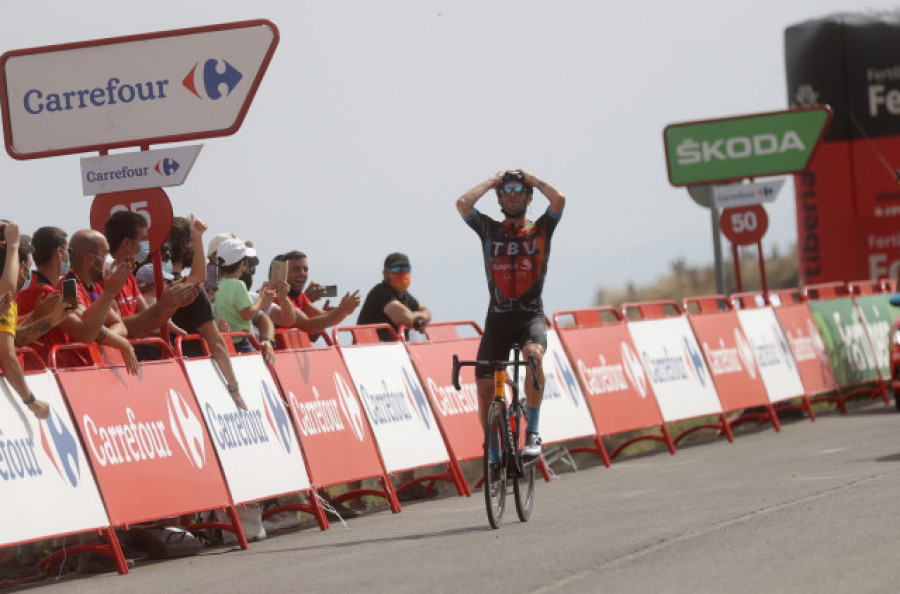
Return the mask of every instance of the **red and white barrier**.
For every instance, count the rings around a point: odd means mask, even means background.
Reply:
[[[724,411],[731,412],[762,407],[766,412],[746,414],[729,422],[733,426],[738,423],[753,420],[769,420],[776,431],[780,431],[780,424],[769,399],[766,386],[754,355],[754,351],[741,327],[741,323],[731,304],[724,296],[713,296],[684,299],[684,306],[688,319],[702,351]]]
[[[0,514],[0,546],[30,541],[42,538],[108,528],[110,524],[92,472],[56,380],[49,370],[26,374],[26,381],[33,395],[49,404],[51,412],[47,419],[39,420],[21,404],[21,399],[4,378],[0,379],[0,498],[7,513]],[[37,513],[17,513],[27,509]]]
[[[247,410],[238,408],[228,391],[217,367],[211,358],[186,359],[183,363],[188,377],[195,393],[217,454],[234,503],[246,503],[298,492],[308,492],[311,487],[304,460],[289,413],[272,376],[259,353],[231,356],[231,361]]]
[[[173,358],[141,363],[137,377],[127,374],[123,367],[107,367],[95,352],[96,345],[55,345],[51,360],[58,349],[91,349],[94,366],[57,370],[57,376],[81,434],[112,524],[118,526],[219,508],[227,508],[239,543],[246,549],[246,540],[235,514],[213,446],[203,421],[203,417],[183,370]],[[135,485],[140,485],[140,496],[135,495]]]
[[[697,425],[683,432],[674,439],[675,443],[691,432],[706,427],[719,428],[729,441],[733,441],[733,435],[726,419],[710,373],[687,318],[682,315],[681,309],[675,302],[655,302],[622,305],[627,319],[636,314],[641,319],[629,321],[627,326],[642,361],[655,394],[664,420],[670,422],[715,415],[719,417],[720,425]]]
[[[451,460],[428,399],[402,343],[396,342],[338,347],[354,384],[379,447],[385,467],[390,473],[436,465],[451,465],[456,462]],[[454,483],[461,496],[467,492],[456,473],[451,470],[447,479]],[[362,327],[334,328],[335,343],[340,343],[336,336],[341,332],[360,328],[365,331],[371,328]],[[402,491],[406,485],[401,485],[398,491]],[[390,326],[380,325],[389,330]]]
[[[288,403],[291,414],[300,436],[312,480],[318,486],[327,486],[376,477],[381,480],[383,490],[352,494],[374,494],[385,498],[395,513],[400,509],[351,378],[339,353],[335,347],[283,350],[276,351],[274,368]],[[285,344],[302,344],[297,341],[285,340]]]
[[[543,359],[543,366],[545,381],[540,419],[540,431],[543,442],[549,444],[596,436],[597,431],[592,419],[583,393],[567,356],[556,332],[548,328],[547,335],[548,346]]]

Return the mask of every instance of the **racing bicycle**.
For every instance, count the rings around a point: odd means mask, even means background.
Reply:
[[[530,518],[534,502],[535,466],[540,456],[529,457],[523,455],[524,436],[527,419],[524,391],[519,389],[519,368],[530,367],[532,384],[539,391],[540,386],[536,376],[536,362],[533,356],[529,356],[527,361],[521,359],[521,348],[517,343],[513,348],[513,360],[469,361],[460,361],[457,355],[453,356],[452,383],[457,390],[461,390],[459,379],[460,368],[464,366],[487,366],[494,370],[494,394],[489,407],[484,428],[485,432],[483,465],[485,501],[490,524],[493,529],[500,528],[505,507],[508,480],[512,481],[516,508],[519,519],[524,522]],[[489,452],[492,440],[500,447],[500,463],[491,464]],[[506,396],[506,387],[510,388],[511,398],[508,403]],[[508,368],[512,368],[513,378],[509,379]]]

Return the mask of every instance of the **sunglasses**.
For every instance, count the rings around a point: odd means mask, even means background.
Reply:
[[[507,195],[512,194],[510,193],[520,194],[524,193],[524,186],[519,183],[508,183],[503,186],[502,190],[502,194]]]
[[[399,273],[403,272],[407,273],[411,271],[411,267],[408,265],[396,265],[389,268],[390,272],[395,273]]]

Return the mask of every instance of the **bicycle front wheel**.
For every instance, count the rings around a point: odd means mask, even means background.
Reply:
[[[522,523],[528,521],[532,511],[534,500],[535,466],[538,459],[526,459],[521,452],[521,443],[517,443],[516,447],[518,459],[521,465],[521,472],[516,472],[513,478],[514,495],[517,514]],[[524,434],[522,408],[518,407],[516,417],[516,428]]]
[[[483,483],[487,513],[490,524],[493,529],[497,529],[501,526],[505,503],[507,484],[507,471],[508,449],[504,408],[499,402],[491,402],[489,408],[485,426],[484,455],[483,467],[484,473]],[[492,439],[499,445],[501,454],[499,463],[491,464],[489,455]]]

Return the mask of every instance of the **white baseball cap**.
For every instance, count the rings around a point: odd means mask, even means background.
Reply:
[[[229,239],[238,239],[238,236],[233,233],[221,233],[214,236],[210,241],[208,246],[207,255],[208,256],[214,253],[217,253],[218,248],[221,244],[223,242]]]
[[[217,257],[217,263],[221,266],[227,266],[235,264],[247,257],[255,257],[257,253],[255,249],[247,246],[244,242],[238,239],[225,239],[218,247],[216,251]]]

